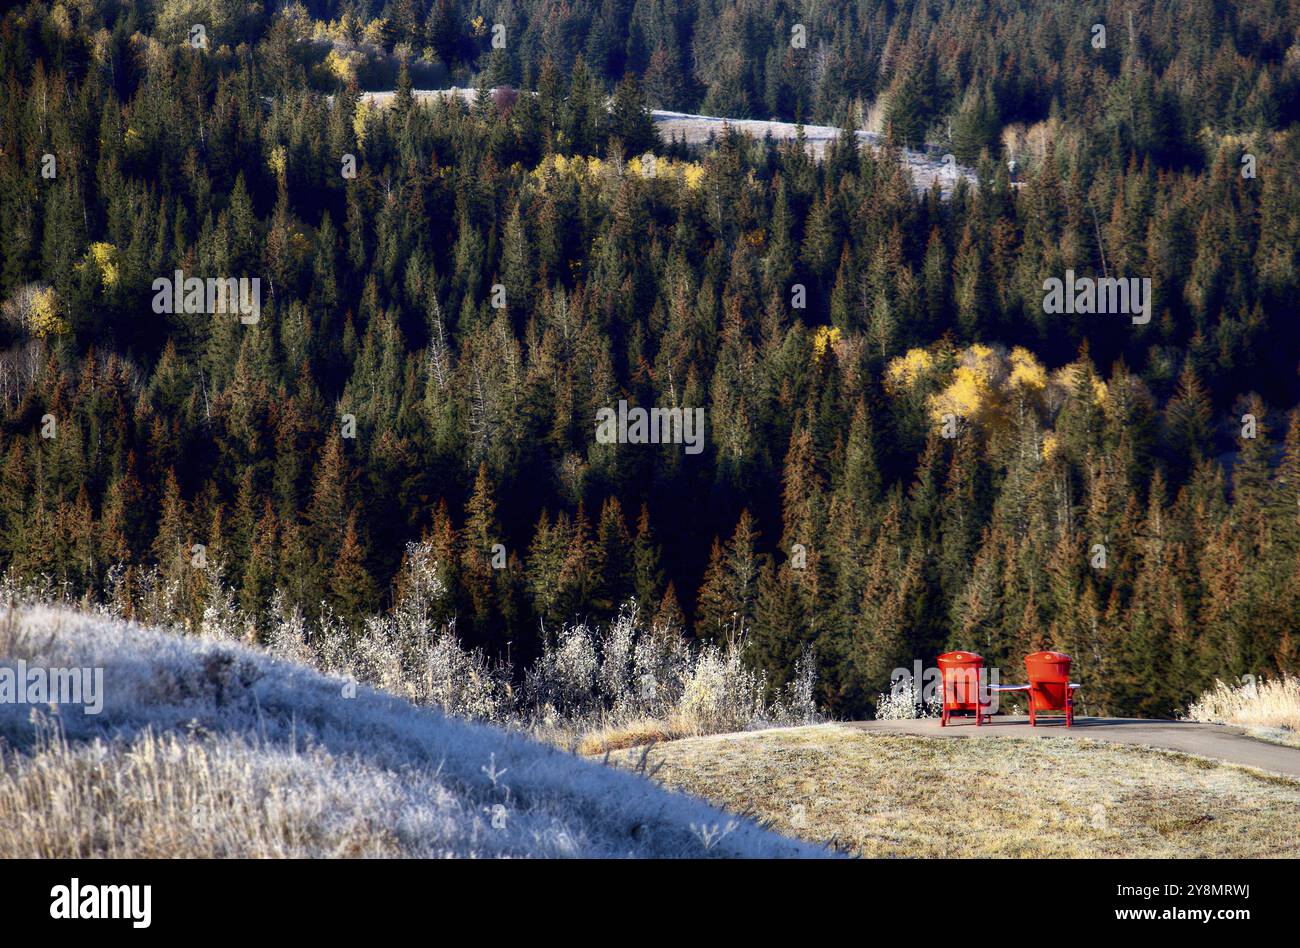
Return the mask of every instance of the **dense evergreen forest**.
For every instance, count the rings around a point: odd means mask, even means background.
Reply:
[[[0,565],[16,584],[46,583],[131,604],[164,588],[175,619],[193,624],[213,605],[241,610],[259,636],[288,601],[311,621],[326,610],[355,624],[391,606],[409,543],[425,542],[452,594],[443,609],[465,643],[525,663],[565,620],[605,620],[634,595],[648,620],[704,640],[747,632],[750,659],[783,685],[806,645],[816,650],[822,704],[841,716],[865,714],[895,668],[953,647],[975,649],[1012,678],[1025,653],[1049,646],[1075,655],[1091,711],[1168,715],[1219,677],[1300,671],[1300,128],[1299,0],[1109,2],[676,0],[406,0],[278,4],[220,0],[69,0],[11,8],[0,26]],[[727,135],[699,150],[656,138],[650,107],[877,128],[891,144],[934,147],[978,168],[979,186],[917,193],[890,150],[857,149],[848,134],[818,162],[798,146]],[[619,404],[706,409],[705,449],[598,442],[596,411]],[[1043,282],[1067,274],[1150,279],[1153,318],[1045,314]],[[154,280],[185,275],[260,278],[261,317],[156,312]],[[415,102],[411,88],[478,86],[475,101]],[[386,108],[362,94],[396,87]]]

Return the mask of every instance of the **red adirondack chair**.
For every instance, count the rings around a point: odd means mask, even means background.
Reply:
[[[988,702],[981,697],[979,676],[984,659],[973,652],[957,651],[939,655],[938,662],[941,674],[943,692],[942,697],[941,726],[946,726],[953,712],[974,712],[976,725],[981,727],[985,713],[984,707]]]
[[[1069,674],[1072,659],[1060,652],[1042,651],[1027,655],[1025,661],[1029,683],[1029,715],[1031,726],[1036,726],[1037,713],[1046,712],[1064,711],[1066,728],[1073,725],[1073,694],[1080,684],[1070,682]]]

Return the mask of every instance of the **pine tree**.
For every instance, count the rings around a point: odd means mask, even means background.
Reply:
[[[281,537],[278,519],[268,501],[264,506],[257,528],[239,592],[240,605],[249,615],[259,615],[269,604],[276,590],[276,581],[278,573],[278,557]]]
[[[646,98],[650,107],[662,109],[674,109],[682,105],[681,78],[679,60],[673,48],[660,45],[652,52],[644,77],[644,86]]]
[[[832,218],[830,194],[828,190],[812,207],[805,226],[805,234],[800,255],[801,261],[819,282],[825,280],[836,260],[839,243]]]
[[[587,156],[599,154],[605,127],[603,94],[583,59],[580,55],[573,68],[569,90],[563,113],[563,132],[571,154]]]
[[[742,510],[732,537],[725,547],[716,539],[700,591],[695,627],[697,636],[717,639],[744,632],[752,627],[756,611],[760,562],[754,548],[759,536],[748,510]]]
[[[670,581],[659,604],[652,621],[652,626],[655,630],[669,633],[682,634],[686,626],[685,616],[679,604],[674,584]]]
[[[634,76],[628,75],[621,80],[615,89],[609,112],[609,135],[621,141],[624,155],[639,155],[651,149],[659,143],[659,138],[652,119],[647,109],[640,85]]]
[[[760,572],[753,627],[748,643],[746,658],[755,667],[765,672],[770,694],[788,684],[803,645],[807,640],[806,631],[810,622],[804,607],[805,597],[797,579],[797,572],[784,565],[778,568],[769,559]]]
[[[502,265],[507,304],[511,312],[524,316],[529,312],[533,281],[529,245],[523,222],[521,205],[516,203],[507,219],[503,236]]]
[[[538,520],[528,552],[526,564],[526,584],[533,603],[534,612],[546,622],[554,623],[563,619],[561,611],[561,579],[569,538],[569,532],[566,518],[558,517],[553,525],[547,510],[543,510]]]
[[[185,506],[174,471],[169,469],[166,476],[158,519],[158,528],[151,547],[151,557],[158,564],[164,578],[168,580],[178,580],[189,565]]]
[[[344,455],[341,437],[333,436],[327,438],[316,472],[311,501],[307,513],[307,520],[310,526],[310,539],[321,563],[327,565],[335,561],[344,536],[351,506],[350,487],[353,478]]]
[[[730,596],[726,566],[725,549],[719,538],[714,537],[708,564],[699,588],[694,628],[696,637],[707,641],[723,638],[733,626],[735,612]]]
[[[655,539],[650,523],[648,506],[643,503],[640,510],[633,546],[633,588],[638,601],[642,603],[653,603],[659,601],[664,585],[664,574],[660,564],[661,550]]]
[[[3,467],[0,471],[0,555],[5,563],[14,563],[26,547],[24,535],[31,482],[31,477],[25,450],[26,440],[15,439],[6,453]]]
[[[593,605],[611,616],[619,605],[635,592],[635,555],[634,542],[625,522],[621,506],[616,497],[609,497],[603,504],[597,534],[597,558],[600,573],[599,584]],[[651,598],[647,603],[655,602]]]
[[[354,510],[348,518],[342,541],[332,567],[329,584],[330,604],[341,617],[350,620],[358,620],[373,611],[376,595],[375,584],[366,568],[366,552],[358,536],[358,515]]]
[[[486,463],[479,466],[470,500],[466,508],[466,522],[461,535],[463,550],[461,557],[461,582],[468,595],[477,638],[487,637],[491,620],[495,581],[493,564],[494,546],[502,542],[502,533],[496,517],[496,507],[487,473]]]
[[[1195,465],[1205,455],[1211,434],[1210,423],[1212,411],[1208,392],[1202,384],[1189,359],[1180,373],[1177,387],[1165,413],[1165,418],[1171,445],[1187,469]]]

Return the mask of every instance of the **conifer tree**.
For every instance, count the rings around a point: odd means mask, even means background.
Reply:
[[[488,477],[486,463],[479,466],[470,500],[466,507],[466,523],[461,533],[462,547],[460,580],[469,597],[472,619],[476,628],[485,634],[491,621],[494,598],[494,567],[492,561],[495,546],[502,541],[502,533],[496,517],[496,507]]]
[[[358,515],[354,510],[348,518],[344,534],[331,570],[329,583],[330,603],[339,615],[349,620],[358,620],[373,610],[376,592],[374,582],[366,567],[366,553],[358,534]]]
[[[633,543],[633,587],[638,601],[644,603],[653,603],[659,600],[664,584],[664,574],[660,564],[661,550],[655,539],[650,522],[648,506],[643,503],[638,516],[636,534]]]
[[[635,594],[635,555],[634,542],[624,519],[621,506],[616,497],[608,497],[602,507],[597,533],[597,560],[600,572],[598,591],[593,603],[608,614],[612,614],[617,607],[630,596]]]

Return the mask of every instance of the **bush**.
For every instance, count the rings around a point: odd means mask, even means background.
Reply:
[[[1287,730],[1300,733],[1300,678],[1284,674],[1281,678],[1258,680],[1251,677],[1238,686],[1231,686],[1218,679],[1215,686],[1190,705],[1187,716],[1190,720]]]
[[[242,612],[215,565],[209,571],[197,633],[210,638],[264,642],[270,654],[464,717],[530,731],[553,742],[576,747],[587,733],[608,735],[594,744],[599,749],[623,743],[634,733],[653,739],[812,723],[819,718],[814,698],[815,656],[809,650],[799,658],[791,683],[769,700],[765,676],[746,665],[744,634],[722,645],[693,646],[675,630],[648,621],[634,600],[626,603],[612,621],[603,625],[568,623],[544,641],[542,655],[520,677],[511,665],[462,646],[456,634],[447,589],[429,544],[409,544],[393,609],[351,627],[323,603],[318,618],[310,619],[277,592],[262,616]],[[180,589],[153,570],[139,574],[129,585],[116,567],[110,571],[108,602],[97,610],[185,632]],[[49,582],[19,587],[8,576],[0,586],[0,603],[70,604],[69,588]]]
[[[938,692],[927,702],[920,701],[912,687],[879,694],[876,704],[875,720],[912,720],[940,716],[942,697]]]

